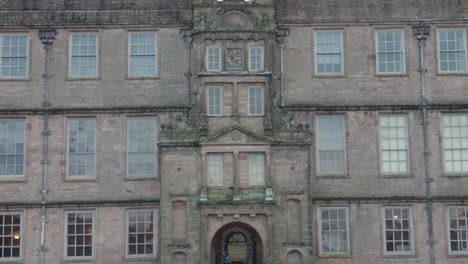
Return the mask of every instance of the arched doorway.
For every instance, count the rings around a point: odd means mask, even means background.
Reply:
[[[242,223],[231,223],[221,228],[214,236],[211,245],[210,264],[258,264],[263,263],[263,246],[259,234],[251,227]]]

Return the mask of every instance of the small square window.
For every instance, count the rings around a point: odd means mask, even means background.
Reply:
[[[222,116],[222,107],[223,91],[222,87],[209,87],[207,90],[208,94],[207,99],[207,114],[210,116]]]
[[[0,34],[0,63],[1,69],[0,74],[0,78],[7,79],[23,79],[28,78],[29,50],[29,42],[27,34]]]
[[[95,211],[77,211],[75,212],[67,212],[65,215],[65,254],[66,258],[77,259],[90,259],[94,257],[95,246],[95,240],[94,236],[95,230]]]
[[[404,43],[403,30],[387,30],[385,31],[377,31],[376,34],[377,61],[377,72],[380,74],[401,74],[405,73],[405,62]]]
[[[249,71],[257,72],[262,71],[264,71],[264,47],[262,46],[253,46],[249,47]]]
[[[320,252],[321,255],[330,255],[337,254],[350,253],[349,224],[348,208],[344,207],[321,207],[319,210],[319,222],[320,232],[319,236]]]
[[[263,88],[259,87],[249,87],[248,90],[248,103],[249,107],[248,111],[249,115],[263,115],[264,111]]]
[[[128,210],[127,213],[126,242],[126,250],[128,258],[155,257],[157,252],[157,219],[158,217],[156,209],[136,209],[134,210]]]
[[[316,70],[316,74],[321,75],[343,75],[343,32],[339,31],[319,31],[315,33],[315,52]]]
[[[75,118],[77,119],[68,119],[68,176],[70,179],[75,178],[84,178],[95,177],[96,165],[96,119]]]
[[[71,78],[94,78],[98,76],[98,35],[95,33],[72,33],[70,40],[70,72],[69,74]]]
[[[384,216],[384,248],[385,254],[392,255],[410,255],[414,253],[413,230],[412,215],[411,208],[407,207],[387,207],[383,208]]]
[[[220,66],[222,65],[221,60],[221,47],[219,46],[208,46],[206,50],[206,65],[207,71],[221,71],[222,67]]]
[[[439,29],[438,32],[439,63],[439,71],[442,73],[466,73],[466,38],[464,29]]]
[[[157,37],[155,33],[150,32],[133,32],[129,34],[129,77],[155,77],[157,74]]]

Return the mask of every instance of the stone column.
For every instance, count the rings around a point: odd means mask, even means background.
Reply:
[[[208,201],[207,190],[207,178],[206,160],[206,152],[202,152],[201,155],[201,188],[199,200],[201,202],[206,202]]]
[[[234,165],[233,174],[233,187],[234,191],[233,196],[233,201],[239,201],[241,200],[240,195],[239,184],[240,186],[239,171],[239,167],[238,169],[239,163],[239,153],[238,151],[234,151],[233,154],[233,161]]]

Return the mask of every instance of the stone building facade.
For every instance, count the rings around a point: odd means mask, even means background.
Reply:
[[[468,264],[468,60],[467,55],[468,1],[442,1],[282,0],[150,0],[62,0],[0,1],[0,263],[153,263],[336,264],[379,263],[426,264]]]

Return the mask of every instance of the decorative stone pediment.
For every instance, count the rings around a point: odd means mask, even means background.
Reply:
[[[230,11],[226,13],[221,17],[221,28],[229,30],[251,30],[254,28],[253,24],[251,20],[248,16],[243,13],[239,11]]]
[[[203,145],[218,144],[227,144],[231,145],[240,144],[270,144],[271,140],[268,138],[263,136],[239,127],[233,127],[223,131],[217,134],[207,137],[199,143]]]

